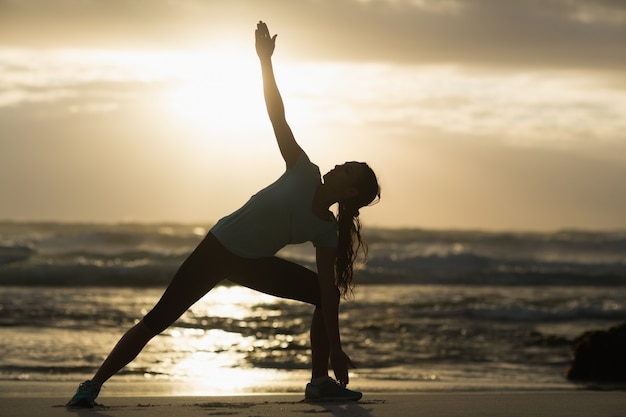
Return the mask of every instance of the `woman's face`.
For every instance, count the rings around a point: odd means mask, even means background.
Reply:
[[[365,164],[358,162],[347,162],[341,165],[337,165],[330,171],[323,176],[324,184],[335,190],[339,191],[348,192],[351,188],[354,191],[349,193],[351,194],[357,191],[356,186],[361,176],[362,171],[364,169]]]

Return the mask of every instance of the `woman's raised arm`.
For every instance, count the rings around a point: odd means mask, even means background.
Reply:
[[[264,22],[259,22],[255,31],[256,45],[256,50],[260,60],[262,72],[264,95],[267,111],[274,130],[280,151],[288,167],[294,166],[302,151],[295,138],[286,120],[283,102],[275,80],[271,57],[275,48],[275,42],[277,35],[270,36],[267,26]]]

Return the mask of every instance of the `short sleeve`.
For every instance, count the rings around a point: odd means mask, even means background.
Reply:
[[[315,247],[327,247],[336,248],[338,247],[337,224],[336,220],[333,215],[333,218],[331,222],[327,222],[328,226],[323,229],[320,233],[312,242]]]

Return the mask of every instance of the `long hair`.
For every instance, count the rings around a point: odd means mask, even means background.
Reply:
[[[351,294],[354,287],[354,264],[362,251],[362,262],[366,263],[368,255],[368,245],[361,235],[361,223],[359,217],[359,209],[370,204],[376,199],[380,199],[380,188],[375,173],[367,164],[363,163],[365,168],[356,185],[358,193],[355,197],[339,202],[337,221],[338,225],[338,252],[335,264],[336,282],[342,296],[346,298]]]

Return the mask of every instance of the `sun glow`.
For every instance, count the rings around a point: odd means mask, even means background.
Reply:
[[[144,85],[154,85],[157,90],[157,102],[152,103],[162,110],[164,117],[154,122],[169,128],[181,129],[196,137],[231,136],[246,138],[269,126],[263,100],[260,67],[253,48],[234,43],[208,47],[202,50],[186,51],[150,51],[140,52],[88,50],[68,50],[56,51],[53,56],[56,61],[68,63],[81,70],[70,75],[84,83],[97,81],[133,83],[138,82]],[[254,145],[250,139],[245,145]],[[67,79],[68,74],[59,74]]]
[[[267,124],[265,112],[263,105],[258,63],[252,53],[236,48],[223,48],[186,55],[182,61],[172,63],[172,74],[176,79],[176,85],[165,95],[166,105],[173,116],[195,128],[203,132],[234,133],[250,133]]]

